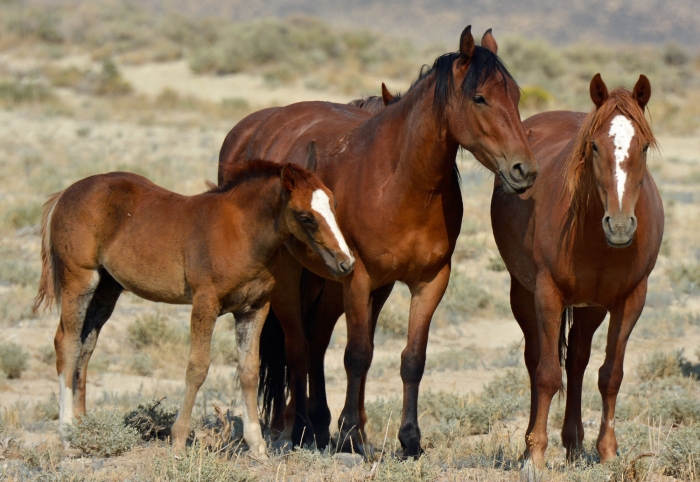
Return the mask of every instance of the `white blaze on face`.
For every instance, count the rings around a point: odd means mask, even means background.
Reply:
[[[622,201],[624,193],[627,174],[622,168],[623,161],[627,159],[631,142],[635,134],[635,131],[632,122],[623,115],[618,115],[612,121],[609,134],[613,139],[615,147],[615,165],[616,163],[615,175],[617,183],[617,192],[620,209],[622,209]]]
[[[337,224],[335,217],[331,208],[330,199],[326,193],[320,189],[316,189],[312,195],[311,208],[325,219],[331,231],[335,237],[342,252],[353,260],[352,255],[340,230]]]

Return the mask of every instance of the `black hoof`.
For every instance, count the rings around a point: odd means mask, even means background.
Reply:
[[[408,458],[418,459],[424,452],[420,444],[421,435],[420,430],[417,425],[412,424],[408,424],[401,427],[399,431],[399,438],[402,448],[401,457],[405,459]]]

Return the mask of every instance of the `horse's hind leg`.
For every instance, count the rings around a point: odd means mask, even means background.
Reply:
[[[74,400],[74,414],[79,415],[86,413],[86,388],[88,363],[95,348],[100,331],[103,326],[110,317],[123,288],[113,277],[103,270],[100,274],[100,280],[88,306],[81,334],[81,348],[77,366],[77,396]]]
[[[566,361],[567,387],[565,417],[561,435],[563,444],[567,452],[567,458],[570,462],[575,459],[577,451],[581,449],[584,437],[581,411],[582,389],[585,371],[590,358],[592,338],[595,332],[605,318],[607,311],[604,307],[573,308],[573,323],[569,334]]]
[[[601,463],[615,458],[617,450],[617,443],[614,428],[614,421],[616,402],[623,376],[623,364],[627,341],[644,307],[648,281],[644,279],[627,298],[623,300],[610,310],[610,319],[607,337],[606,354],[605,360],[599,371],[598,383],[603,403],[601,426],[596,446],[601,458]]]
[[[62,288],[61,317],[54,341],[56,352],[56,366],[59,379],[60,401],[59,432],[63,435],[66,426],[72,423],[75,405],[74,400],[75,392],[78,387],[78,375],[77,370],[82,348],[81,335],[85,321],[87,310],[99,281],[98,271],[82,269],[72,266],[64,267],[62,275]]]
[[[190,336],[190,352],[186,375],[186,389],[183,404],[176,420],[171,429],[171,437],[174,444],[174,451],[181,452],[185,447],[190,431],[191,414],[198,391],[206,378],[210,364],[210,349],[212,336],[215,323],[220,311],[220,303],[217,297],[203,293],[197,293],[194,297],[191,317]]]
[[[260,310],[236,317],[236,333],[239,355],[238,372],[244,399],[243,411],[244,438],[252,453],[260,457],[267,458],[266,447],[259,422],[257,398],[258,380],[260,365],[259,355],[260,335],[268,313],[270,305],[268,301]]]

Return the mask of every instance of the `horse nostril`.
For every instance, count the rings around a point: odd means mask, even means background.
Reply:
[[[347,261],[344,261],[340,263],[340,268],[343,273],[347,273],[348,272],[352,269],[352,265],[351,263]]]
[[[609,232],[613,232],[613,229],[611,223],[611,216],[607,215],[606,214],[603,221],[604,227],[606,227]]]
[[[526,179],[529,170],[525,164],[519,163],[515,163],[511,168],[511,175],[514,180],[520,182]]]
[[[634,232],[636,230],[637,224],[637,219],[634,215],[630,217],[630,229],[629,227],[630,232]]]

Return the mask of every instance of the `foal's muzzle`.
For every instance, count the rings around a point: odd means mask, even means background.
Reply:
[[[622,248],[629,246],[631,244],[637,225],[637,218],[633,215],[629,216],[622,213],[611,216],[607,212],[602,221],[603,227],[607,242],[611,247]]]

